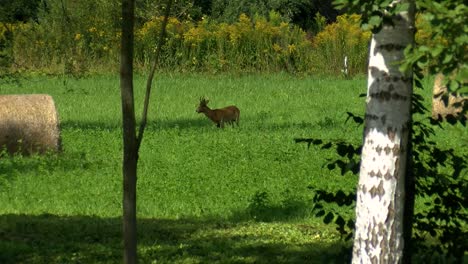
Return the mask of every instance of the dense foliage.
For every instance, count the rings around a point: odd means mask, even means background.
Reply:
[[[451,262],[455,259],[460,262],[464,257],[464,251],[467,246],[465,238],[468,234],[466,227],[468,223],[468,215],[465,209],[468,205],[464,196],[468,189],[468,166],[466,162],[468,155],[466,151],[443,147],[434,141],[435,133],[433,126],[441,126],[436,122],[430,121],[420,95],[414,95],[413,100],[413,110],[414,114],[412,163],[410,167],[411,174],[415,176],[416,184],[415,194],[417,207],[415,211],[413,227],[413,257],[420,261],[431,262],[437,259]],[[314,193],[314,197],[316,216],[323,217],[323,221],[327,224],[334,223],[345,240],[349,240],[352,236],[354,225],[354,217],[350,213],[354,208],[354,202],[356,197],[355,190],[347,188],[331,192],[312,184],[311,188]],[[299,142],[306,142],[309,146],[316,145],[324,149],[334,149],[337,157],[329,160],[327,166],[328,170],[337,171],[343,177],[355,177],[359,174],[361,146],[345,141],[330,141],[318,139],[305,138],[295,140]],[[363,118],[348,112],[348,118],[359,124],[363,124]],[[340,210],[333,209],[333,204],[339,205]],[[349,213],[342,214],[343,210]]]

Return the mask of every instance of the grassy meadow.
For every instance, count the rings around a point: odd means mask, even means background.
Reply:
[[[360,143],[363,129],[350,122],[346,123],[346,111],[364,114],[364,99],[357,96],[367,90],[365,77],[351,80],[326,78],[298,77],[285,74],[228,75],[160,74],[156,79],[150,104],[149,123],[142,143],[138,171],[138,204],[139,254],[142,263],[304,263],[341,263],[343,256],[338,233],[330,226],[325,225],[311,214],[311,185],[332,190],[339,188],[355,188],[356,180],[351,177],[337,177],[324,166],[333,153],[294,143],[294,137],[309,137]],[[41,76],[20,79],[18,83],[0,83],[0,94],[45,93],[53,96],[60,116],[63,153],[43,157],[0,157],[0,263],[113,263],[121,261],[122,177],[121,173],[122,147],[121,114],[119,79],[117,75],[96,76],[79,79]],[[212,109],[235,103],[241,111],[240,126],[218,129],[204,116],[194,112],[200,96],[209,97]],[[456,128],[437,140],[441,143],[459,148],[461,143],[453,138],[468,138],[467,130]],[[137,119],[141,113],[145,76],[136,76],[135,92]],[[425,91],[426,98],[430,98],[430,91]]]

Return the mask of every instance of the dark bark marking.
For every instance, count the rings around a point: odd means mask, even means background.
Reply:
[[[401,95],[397,93],[392,93],[392,99],[395,100],[407,101],[408,99],[408,97],[406,96]]]
[[[376,115],[374,115],[366,114],[365,117],[366,120],[377,120],[380,118]]]
[[[390,145],[387,145],[384,149],[385,154],[388,155],[392,150],[393,149],[388,146]]]
[[[378,194],[380,199],[382,199],[382,198],[385,193],[385,189],[383,187],[383,180],[381,180],[379,185],[378,188]]]
[[[393,84],[390,84],[389,87],[389,91],[382,91],[374,93],[370,93],[369,96],[370,97],[379,101],[380,102],[388,101],[393,100],[399,100],[404,101],[408,100],[408,97],[392,91],[394,88]]]
[[[364,128],[364,134],[365,136],[369,133],[370,129],[367,125],[365,125]],[[366,124],[367,123],[367,119],[365,123]]]
[[[397,129],[396,128],[388,127],[387,128],[387,132],[389,139],[393,142],[395,139]]]
[[[390,170],[386,170],[388,171],[384,174],[384,179],[386,180],[390,180],[392,177],[392,173],[391,175]]]
[[[380,156],[382,151],[382,147],[380,145],[378,146],[377,146],[375,150],[376,150],[376,151],[379,155]]]
[[[386,115],[382,115],[384,116],[381,116],[381,120],[383,126],[384,125],[386,124]]]
[[[402,76],[401,79],[402,81],[409,84],[413,82],[413,80],[412,76],[406,77],[407,76]]]
[[[370,71],[371,76],[375,76],[380,72],[379,68],[375,67],[376,66],[372,66],[367,69]]]
[[[377,174],[373,171],[371,171],[368,175],[371,177],[375,177],[376,175]]]
[[[379,91],[381,92],[372,93],[371,92],[369,96],[373,99],[377,99],[379,102],[388,101],[391,99],[391,93],[386,91]]]
[[[388,44],[384,44],[376,46],[376,50],[382,50],[390,52],[393,51],[401,51],[405,49],[405,47],[406,46],[397,44],[389,43]]]
[[[369,252],[370,249],[369,244],[367,241],[365,248],[365,251],[368,252]]]
[[[395,212],[394,204],[392,201],[389,205],[388,212],[389,218],[394,220],[393,221],[391,225],[389,227],[390,239],[389,237],[388,248],[391,249],[395,249],[396,245],[396,230]],[[388,254],[391,256],[392,256],[392,254]]]
[[[379,196],[379,198],[380,200],[385,193],[385,191],[383,187],[383,181],[381,180],[379,185],[377,187],[375,186],[372,187],[369,192],[370,193],[372,198],[376,197],[374,196]]]
[[[394,202],[392,201],[391,200],[388,206],[388,212],[387,217],[385,222],[388,226],[389,221],[392,219],[394,219],[395,211],[394,206]]]
[[[385,225],[383,223],[379,223],[378,229],[379,231],[379,233],[383,239],[382,239],[380,244],[381,252],[380,257],[382,260],[384,256],[387,255],[388,250],[387,241],[386,237],[387,239],[388,232]]]
[[[394,175],[395,179],[399,180],[397,179],[399,179],[399,175],[398,170],[399,172],[399,167],[400,163],[399,162],[399,158],[397,157],[395,161],[395,171]]]
[[[399,144],[395,144],[393,148],[392,149],[393,155],[395,156],[399,156],[400,152],[401,152],[400,147],[400,145]]]
[[[375,230],[375,228],[373,228],[371,232],[371,238],[370,242],[373,248],[376,248],[378,244],[378,237],[379,237]]]
[[[382,178],[382,174],[380,170],[378,171],[376,176],[379,178]]]
[[[383,75],[377,78],[376,77],[376,82],[382,82],[380,81],[389,82],[397,82],[401,81],[408,84],[412,83],[413,80],[411,76],[395,76],[391,77],[387,74],[381,74]],[[392,91],[391,89],[390,91]]]

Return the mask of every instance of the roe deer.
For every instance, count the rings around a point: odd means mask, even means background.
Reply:
[[[235,122],[238,127],[239,123],[240,111],[236,106],[228,106],[223,108],[217,109],[210,109],[207,105],[209,101],[204,98],[200,98],[200,102],[198,107],[196,110],[197,113],[203,113],[211,120],[216,124],[218,128],[223,128],[225,123],[233,124]]]

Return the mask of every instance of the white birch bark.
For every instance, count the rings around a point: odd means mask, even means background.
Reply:
[[[368,86],[363,148],[362,152],[360,173],[357,194],[355,232],[352,263],[401,263],[403,250],[403,224],[404,186],[409,129],[411,119],[412,73],[403,73],[399,71],[400,62],[404,59],[404,48],[414,41],[414,10],[412,5],[409,11],[401,12],[392,18],[393,26],[385,25],[380,32],[372,36],[369,59],[368,80]],[[403,2],[409,3],[413,0],[399,0],[392,3]]]

